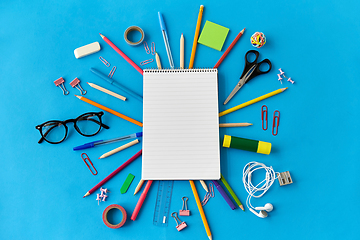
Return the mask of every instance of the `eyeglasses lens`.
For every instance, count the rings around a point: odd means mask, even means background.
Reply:
[[[101,126],[100,119],[96,114],[87,114],[78,119],[77,120],[76,124],[79,130],[83,135],[88,135],[86,136],[92,135],[96,133],[100,130]]]
[[[62,123],[58,122],[50,122],[42,126],[42,133],[44,137],[47,141],[52,142],[54,143],[59,142],[65,137],[66,133],[66,129],[64,125]]]

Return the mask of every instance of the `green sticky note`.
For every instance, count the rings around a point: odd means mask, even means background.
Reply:
[[[129,174],[127,177],[120,190],[121,194],[122,194],[126,193],[130,185],[135,177],[135,176],[130,173]]]
[[[222,48],[227,36],[229,29],[220,25],[214,23],[209,21],[206,21],[206,22],[198,40],[198,43],[202,44],[209,47],[219,51],[221,51]]]

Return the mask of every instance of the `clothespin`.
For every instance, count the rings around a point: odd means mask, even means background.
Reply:
[[[65,81],[61,76],[60,78],[54,81],[55,85],[61,88],[63,92],[64,95],[68,95],[69,93],[69,91],[67,91],[64,85],[64,81]]]
[[[180,231],[188,226],[187,225],[185,222],[182,222],[181,221],[178,217],[177,214],[177,212],[173,212],[171,215],[175,220],[177,224],[176,228],[179,232]],[[179,223],[180,221],[181,223]]]
[[[187,207],[187,203],[188,199],[187,197],[182,197],[183,204],[182,209],[183,210],[179,210],[179,215],[182,216],[190,216],[190,212]],[[185,206],[185,210],[184,208]]]
[[[81,95],[85,95],[86,93],[86,91],[82,89],[82,88],[80,84],[80,80],[77,78],[75,78],[71,83],[70,81],[70,85],[74,88],[75,87],[80,91]]]

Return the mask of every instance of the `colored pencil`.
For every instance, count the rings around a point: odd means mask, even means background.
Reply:
[[[140,122],[118,112],[106,107],[95,102],[82,96],[74,95],[81,100],[90,104],[101,109],[119,117],[132,123],[137,125],[141,127],[143,127],[143,124]]]
[[[112,150],[100,156],[99,159],[105,158],[112,155],[125,149],[138,143],[140,142],[138,141],[140,140],[136,139],[132,141],[119,147]]]
[[[231,50],[237,42],[241,37],[242,36],[245,29],[245,27],[236,37],[230,45],[226,50],[224,53],[215,65],[214,68],[218,68],[219,66]]]
[[[101,38],[107,43],[119,54],[130,64],[142,75],[143,75],[143,70],[135,63],[126,55],[113,43],[106,37],[100,33]]]
[[[189,69],[192,69],[193,67],[195,56],[199,34],[201,22],[203,11],[204,6],[202,5],[201,4],[198,16],[198,18],[195,33],[193,44],[191,55],[189,66]]]
[[[225,200],[232,210],[234,210],[236,207],[229,197],[225,191],[222,187],[217,180],[212,180],[213,184],[215,185],[217,189]]]
[[[180,69],[184,69],[184,38],[183,34],[181,34],[180,43]]]
[[[131,219],[131,220],[135,221],[140,210],[146,197],[150,187],[153,181],[152,180],[148,180],[147,184],[141,195],[135,208],[132,214]]]
[[[146,180],[143,180],[141,179],[138,184],[134,192],[134,195],[140,190],[142,186],[145,181]]]
[[[103,92],[108,94],[121,100],[125,101],[126,99],[127,98],[123,96],[109,90],[95,84],[87,82],[91,87]]]
[[[220,179],[223,183],[225,187],[226,187],[228,191],[231,195],[239,207],[240,208],[244,211],[244,208],[242,204],[238,198],[235,193],[232,189],[231,187],[221,173],[221,179]]]
[[[193,192],[194,198],[195,196],[196,203],[198,208],[204,225],[207,235],[210,240],[212,240],[212,236],[211,233],[206,217],[200,201],[196,187],[193,181],[191,180],[189,180],[191,188]]]
[[[94,192],[109,180],[122,170],[142,154],[142,150],[141,150],[138,152],[128,160],[119,167],[109,175],[96,185],[86,193],[83,197],[83,198],[87,196],[88,196]]]
[[[263,100],[271,97],[280,93],[284,92],[287,88],[283,88],[279,89],[264,95],[249,101],[234,107],[219,113],[219,117],[220,117],[233,112],[240,109],[248,106]]]
[[[158,54],[156,51],[155,56],[156,62],[158,69],[162,69],[161,62]]]
[[[219,127],[244,127],[254,125],[251,123],[221,123],[220,122]]]
[[[203,181],[205,180],[200,180],[200,182],[202,186],[206,192],[209,192],[208,188],[205,182]]]

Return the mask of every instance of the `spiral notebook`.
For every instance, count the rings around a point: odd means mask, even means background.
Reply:
[[[219,127],[218,94],[217,69],[187,69],[169,70],[145,69],[143,76],[143,145],[142,168],[142,179],[147,180],[197,180],[220,179]]]

